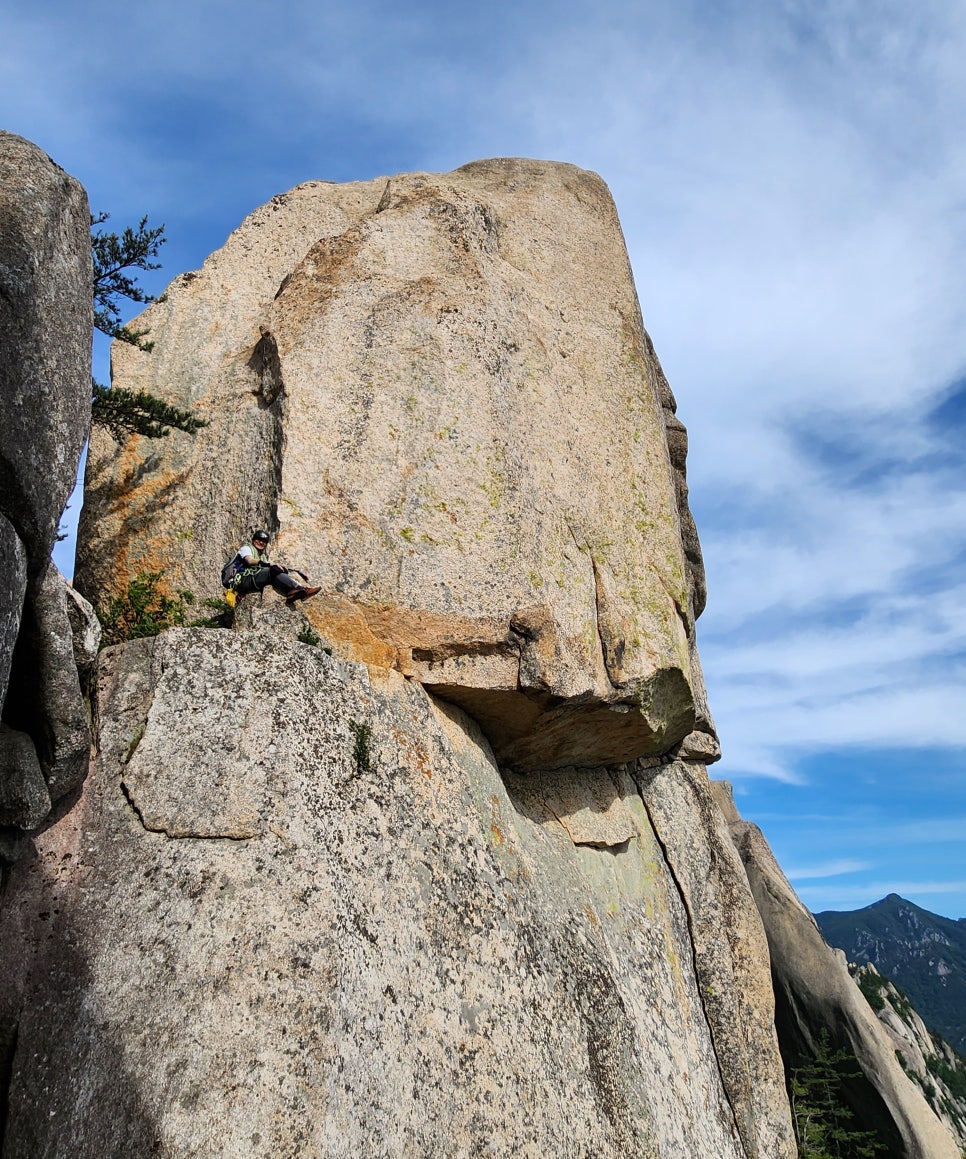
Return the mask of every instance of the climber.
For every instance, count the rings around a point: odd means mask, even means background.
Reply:
[[[279,594],[284,595],[287,604],[292,605],[317,594],[321,589],[300,584],[293,578],[288,569],[269,561],[267,554],[269,534],[261,529],[254,529],[249,543],[243,544],[233,558],[225,566],[222,572],[222,583],[225,588],[239,596],[254,592],[260,592],[270,584]],[[308,579],[301,573],[293,570],[293,574]]]

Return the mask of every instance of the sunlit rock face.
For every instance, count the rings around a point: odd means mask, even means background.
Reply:
[[[617,766],[519,775],[503,773],[473,720],[397,673],[338,659],[268,628],[231,632],[182,629],[105,650],[99,660],[97,758],[76,805],[35,837],[35,855],[13,867],[0,910],[0,1043],[8,1060],[4,1159],[146,1155],[235,1157],[380,1155],[399,1159],[476,1154],[671,1159],[791,1159],[795,1152],[774,1030],[764,935],[742,870],[700,764],[653,760]]]
[[[221,566],[256,523],[277,531],[276,550],[324,590],[305,612],[337,654],[400,671],[474,714],[503,764],[519,769],[592,765],[666,751],[692,734],[706,758],[717,754],[693,641],[695,615],[704,603],[704,579],[684,481],[685,435],[642,322],[615,206],[598,176],[567,165],[517,160],[476,162],[450,174],[412,174],[356,184],[307,183],[254,212],[199,272],[182,276],[137,324],[150,329],[154,353],[114,349],[114,383],[194,408],[211,423],[193,438],[172,434],[161,450],[134,436],[122,447],[95,437],[89,461],[77,583],[94,600],[106,574],[119,586],[139,571],[164,569],[172,585],[214,596]]]
[[[8,719],[1,730],[14,790],[0,795],[0,821],[32,828],[57,792],[72,788],[3,879],[0,920],[0,1127],[4,1159],[100,1159],[104,1156],[382,1156],[399,1159],[476,1155],[792,1159],[796,1152],[778,1040],[768,945],[784,879],[715,802],[704,765],[718,756],[694,643],[705,584],[685,479],[686,434],[642,324],[613,205],[599,178],[566,165],[491,160],[444,175],[419,174],[345,186],[310,182],[255,212],[198,273],[181,276],[145,317],[156,351],[115,350],[116,383],[194,408],[211,423],[194,438],[92,442],[79,553],[78,582],[99,602],[143,571],[161,571],[172,588],[215,596],[221,565],[257,523],[273,530],[279,552],[323,588],[293,610],[270,594],[245,600],[231,631],[181,628],[97,652],[97,622],[54,576],[44,588],[52,644],[30,651],[43,674],[74,665],[70,695],[44,675],[72,743],[76,687],[92,687],[96,753],[84,784],[71,742],[56,778],[33,759],[29,735]],[[774,975],[784,1009],[806,1009],[823,955],[800,964],[778,938]],[[914,1107],[895,1131],[903,1157],[945,1156]],[[0,543],[18,534],[0,519]]]
[[[928,1028],[905,994],[887,978],[881,975],[872,963],[860,965],[849,962],[849,972],[865,996],[873,995],[873,1009],[895,1050],[897,1059],[905,1072],[922,1090],[931,1108],[956,1141],[961,1150],[966,1149],[966,1101],[960,1092],[966,1075],[966,1064],[954,1048],[935,1031]]]

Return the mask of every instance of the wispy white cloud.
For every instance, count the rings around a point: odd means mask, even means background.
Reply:
[[[942,817],[925,817],[904,823],[898,823],[884,819],[884,802],[874,815],[851,812],[830,813],[758,811],[756,820],[762,824],[786,827],[800,825],[821,827],[826,834],[832,833],[835,844],[852,849],[872,844],[886,846],[893,850],[902,845],[924,846],[947,843],[962,844],[966,830],[966,816],[958,813]],[[740,809],[740,794],[736,791],[736,797]]]
[[[821,879],[846,875],[868,870],[872,867],[872,863],[851,859],[838,859],[819,863],[811,866],[793,866],[784,870],[787,877],[794,884],[799,881]]]
[[[933,742],[962,750],[966,742],[962,554],[966,536],[966,471],[927,414],[966,366],[966,143],[958,127],[966,111],[966,80],[957,61],[966,43],[963,14],[944,4],[753,4],[720,9],[704,36],[694,27],[709,11],[690,4],[657,21],[551,31],[544,54],[526,67],[538,80],[524,108],[545,155],[569,157],[603,171],[617,196],[649,326],[691,433],[690,482],[709,571],[710,603],[698,633],[712,702],[724,744],[722,775],[803,784],[802,757],[840,747],[884,748]],[[597,91],[589,98],[583,79],[593,77]]]

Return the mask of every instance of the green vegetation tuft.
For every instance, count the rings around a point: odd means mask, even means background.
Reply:
[[[372,756],[370,746],[372,731],[370,725],[353,720],[349,720],[349,727],[354,737],[353,758],[355,764],[357,776],[371,771],[371,764]]]
[[[125,591],[111,600],[102,620],[103,630],[102,647],[130,640],[154,636],[167,629],[185,624],[187,606],[195,601],[191,591],[180,590],[173,593],[163,585],[163,571],[148,573],[141,573],[129,582]]]
[[[885,998],[883,992],[887,987],[888,983],[885,979],[869,970],[859,968],[854,975],[860,990],[872,1009],[877,1012],[883,1010],[885,1006]]]
[[[233,621],[234,612],[224,599],[209,598],[203,601],[201,606],[210,610],[213,615],[188,620],[189,610],[195,602],[194,593],[184,589],[173,591],[165,584],[163,571],[139,574],[129,582],[124,592],[112,598],[102,619],[103,632],[101,647],[141,638],[151,637],[171,628],[184,626],[191,627],[218,628],[230,627]]]

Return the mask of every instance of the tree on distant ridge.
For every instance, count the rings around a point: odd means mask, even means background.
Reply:
[[[146,216],[141,219],[136,230],[127,226],[121,234],[95,229],[109,218],[108,213],[91,216],[92,235],[94,326],[109,337],[128,343],[145,352],[152,351],[153,343],[145,340],[148,330],[134,330],[121,322],[120,298],[141,304],[150,304],[158,299],[143,290],[129,271],[137,269],[148,271],[160,268],[160,263],[153,260],[165,242],[164,225],[149,229]],[[105,427],[118,442],[131,432],[150,438],[165,437],[172,427],[191,434],[208,423],[189,412],[177,408],[146,392],[132,392],[119,387],[108,388],[92,379],[92,424]]]

